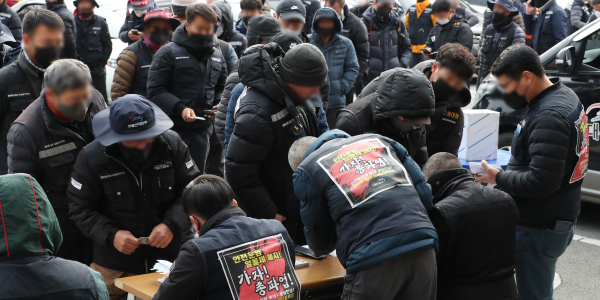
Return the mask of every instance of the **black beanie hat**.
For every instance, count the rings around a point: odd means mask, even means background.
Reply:
[[[281,64],[279,70],[281,78],[288,83],[304,86],[319,86],[328,79],[328,67],[324,56],[316,46],[307,43],[303,43],[294,47],[287,52],[281,61]]]
[[[274,36],[270,41],[276,43],[284,50],[282,51],[287,52],[294,47],[298,45],[302,44],[302,41],[298,35],[293,34],[278,33],[278,34]]]

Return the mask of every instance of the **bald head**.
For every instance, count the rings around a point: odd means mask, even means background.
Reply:
[[[427,181],[430,176],[434,173],[441,171],[452,169],[458,169],[463,168],[460,162],[457,157],[452,154],[445,152],[439,152],[430,157],[426,163],[423,168],[423,172]]]
[[[291,168],[294,172],[302,162],[305,154],[308,149],[317,138],[312,136],[308,136],[299,139],[294,142],[291,147],[288,153],[288,160]]]

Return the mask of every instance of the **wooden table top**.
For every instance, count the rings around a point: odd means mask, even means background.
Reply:
[[[346,272],[337,258],[329,256],[320,261],[305,257],[300,256],[296,256],[296,259],[301,259],[309,262],[309,267],[295,271],[301,284],[302,290],[343,282],[343,278]],[[151,300],[155,293],[159,290],[160,284],[157,280],[165,275],[157,273],[150,273],[147,274],[115,279],[115,286],[134,295],[139,298],[145,300]]]

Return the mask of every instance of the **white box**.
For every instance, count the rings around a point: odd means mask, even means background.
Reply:
[[[464,110],[464,121],[463,134],[458,154],[458,158],[465,161],[492,160],[497,159],[499,121],[500,113],[492,110]]]

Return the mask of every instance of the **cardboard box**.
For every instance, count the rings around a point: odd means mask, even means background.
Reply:
[[[492,110],[464,110],[464,121],[463,134],[458,154],[458,158],[467,161],[492,160],[497,159],[499,122],[500,113]]]

